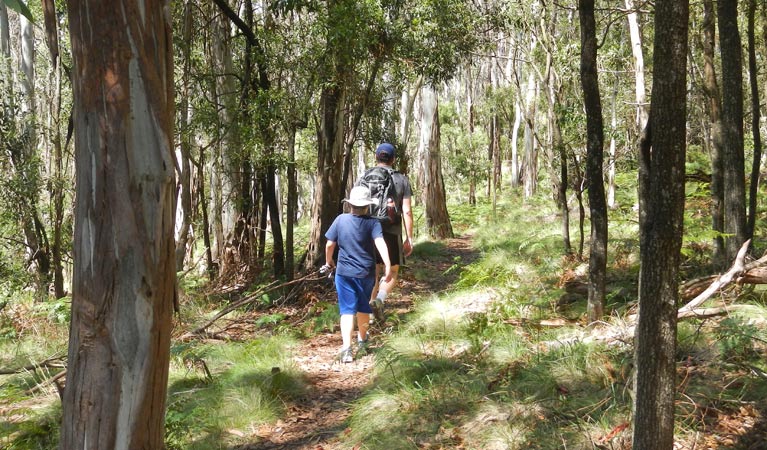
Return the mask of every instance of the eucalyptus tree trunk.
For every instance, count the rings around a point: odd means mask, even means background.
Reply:
[[[723,212],[724,196],[724,181],[722,157],[723,153],[721,111],[721,97],[716,74],[715,56],[716,20],[713,0],[704,0],[704,15],[702,24],[703,32],[703,55],[704,61],[703,86],[710,123],[710,147],[711,171],[712,177],[710,186],[711,192],[711,206],[712,228],[716,233],[713,242],[713,264],[716,269],[723,270],[728,263],[726,255],[722,233],[724,233],[724,216]]]
[[[737,0],[719,0],[717,8],[718,14],[720,49],[722,69],[722,131],[723,151],[722,158],[724,193],[723,202],[726,261],[733,261],[738,251],[747,238],[745,206],[745,172],[743,130],[743,108],[741,43],[738,25]]]
[[[306,264],[307,269],[320,265],[324,256],[326,238],[324,236],[341,208],[339,200],[343,189],[342,182],[344,140],[346,91],[341,85],[327,85],[322,91],[320,98],[320,128],[318,132],[318,159],[316,176],[319,182],[316,186],[311,217],[311,230]]]
[[[547,99],[548,150],[546,150],[550,177],[553,189],[553,197],[561,216],[561,229],[564,253],[568,255],[572,254],[572,247],[570,237],[570,214],[567,200],[568,166],[566,147],[562,138],[560,125],[555,106],[563,103],[561,97],[561,84],[555,67],[553,58],[556,16],[556,8],[551,12],[552,16],[547,20],[548,28],[542,26],[541,33],[544,50],[546,54],[546,69],[541,81],[545,84]]]
[[[519,187],[521,179],[519,158],[518,141],[518,136],[522,118],[522,110],[520,102],[516,101],[514,108],[514,121],[512,126],[511,143],[511,187],[515,188]]]
[[[749,203],[746,234],[746,238],[750,240],[753,236],[756,218],[757,208],[757,198],[760,179],[760,170],[762,151],[762,145],[760,129],[760,109],[757,66],[755,42],[755,18],[756,0],[749,0],[748,5],[748,24],[747,31],[749,62],[749,81],[751,92],[751,116],[753,144],[753,156],[750,180]]]
[[[21,104],[21,130],[23,134],[23,144],[17,153],[11,156],[16,173],[25,186],[23,204],[18,211],[28,250],[29,260],[35,262],[37,274],[37,299],[41,301],[47,298],[51,264],[50,249],[46,231],[39,212],[39,201],[41,172],[36,161],[39,157],[38,150],[38,134],[37,101],[35,77],[35,59],[36,55],[34,25],[23,15],[19,15],[21,51],[21,71],[20,75],[23,98]]]
[[[530,198],[537,192],[538,172],[538,150],[535,139],[536,112],[536,105],[538,86],[532,66],[529,70],[524,110],[523,114],[524,118],[524,149],[523,168],[524,194],[525,198]]]
[[[607,193],[607,205],[610,209],[615,207],[615,195],[616,187],[615,183],[616,167],[616,141],[615,136],[618,131],[617,126],[617,107],[618,85],[618,80],[616,79],[613,86],[611,101],[610,143],[609,146],[608,179],[607,184],[608,188]]]
[[[69,0],[68,8],[74,65],[73,69],[76,190],[73,297],[68,359],[67,385],[64,392],[60,449],[159,449],[164,447],[164,424],[172,317],[175,298],[173,124],[174,112],[172,43],[167,1],[131,0]]]
[[[602,111],[597,71],[597,55],[596,26],[594,14],[594,0],[579,0],[579,11],[581,30],[581,49],[580,70],[586,115],[587,150],[586,173],[591,225],[589,268],[588,307],[588,320],[592,323],[602,319],[604,311],[606,274],[608,225],[603,176],[603,147],[604,143]]]
[[[573,250],[570,240],[570,209],[567,205],[567,185],[568,181],[567,170],[567,148],[562,140],[562,133],[559,125],[559,121],[554,106],[560,103],[561,88],[558,84],[557,77],[552,64],[547,64],[548,68],[546,78],[548,97],[547,114],[549,125],[549,144],[551,148],[549,162],[554,191],[554,199],[561,215],[562,243],[566,255],[572,254]],[[557,160],[559,164],[559,174],[556,173]],[[551,60],[551,53],[546,60]]]
[[[406,85],[402,91],[400,100],[399,111],[399,123],[397,129],[397,137],[399,157],[397,158],[398,170],[405,174],[409,173],[410,160],[408,149],[409,140],[412,133],[412,122],[414,115],[415,104],[418,94],[423,83],[423,76],[420,76],[413,86]]]
[[[656,0],[655,5],[655,28],[652,97],[649,123],[640,145],[640,246],[641,264],[639,280],[639,314],[635,334],[635,392],[633,410],[633,450],[671,450],[674,446],[674,419],[676,356],[676,326],[678,291],[678,278],[684,219],[685,158],[686,146],[686,79],[687,73],[689,4],[687,0]]]
[[[288,281],[293,280],[295,273],[294,234],[294,228],[297,217],[297,200],[298,196],[297,183],[297,178],[295,153],[297,126],[291,125],[287,133],[287,190],[286,213],[285,254],[285,274]]]
[[[416,99],[423,83],[423,76],[420,76],[412,87],[412,93],[410,92],[411,87],[406,85],[402,92],[400,104],[400,108],[398,134],[398,141],[400,145],[399,149],[401,154],[406,154],[407,147],[412,131],[412,120],[414,116],[413,112]],[[398,157],[399,161],[400,172],[407,173],[407,167],[402,167],[402,159]]]
[[[217,244],[220,275],[236,272],[249,263],[253,252],[251,238],[252,203],[248,194],[250,181],[248,169],[239,130],[239,113],[238,95],[240,91],[235,74],[235,69],[232,56],[232,26],[229,18],[224,15],[218,15],[214,22],[214,31],[212,46],[213,67],[216,74],[215,91],[216,103],[222,105],[219,109],[219,119],[223,134],[217,147],[216,163],[220,168],[220,179],[215,187],[221,203],[215,207],[217,221],[220,228],[217,238],[222,240]]]
[[[193,210],[192,203],[192,183],[191,168],[192,136],[189,130],[191,123],[191,113],[189,100],[191,84],[190,78],[191,72],[191,48],[193,37],[193,4],[188,0],[184,4],[182,23],[182,37],[181,44],[182,62],[181,98],[179,103],[180,141],[180,151],[178,157],[178,167],[179,213],[181,220],[181,224],[178,228],[175,250],[176,271],[182,271],[188,250],[192,221]]]
[[[53,236],[53,241],[50,249],[53,278],[54,296],[58,299],[67,295],[64,286],[64,278],[63,261],[64,251],[63,236],[72,232],[63,230],[65,213],[64,202],[64,190],[67,177],[63,160],[64,156],[61,137],[61,102],[62,94],[61,89],[62,69],[59,60],[59,47],[57,14],[53,0],[43,0],[44,25],[51,64],[52,69],[49,74],[49,84],[52,92],[48,97],[47,119],[47,129],[46,138],[53,149],[53,153],[49,158],[52,164],[51,173],[51,181],[48,188],[51,205],[51,224]]]
[[[639,15],[635,0],[625,0],[626,9],[628,12],[627,17],[629,28],[629,32],[631,43],[632,53],[634,60],[636,115],[636,129],[641,131],[646,126],[648,115],[646,101],[646,93],[641,32],[639,26],[638,15]]]
[[[445,189],[441,166],[439,115],[438,101],[436,93],[428,84],[421,89],[421,131],[419,149],[419,159],[422,194],[422,201],[425,211],[427,231],[430,236],[437,239],[449,238],[453,237],[452,227],[447,209]]]

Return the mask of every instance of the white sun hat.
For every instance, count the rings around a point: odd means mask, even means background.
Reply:
[[[349,195],[349,199],[344,199],[344,201],[356,207],[363,207],[372,205],[377,203],[371,198],[369,189],[363,186],[357,186],[352,189]]]

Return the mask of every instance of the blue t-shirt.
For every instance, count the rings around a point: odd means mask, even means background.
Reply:
[[[338,260],[336,266],[336,273],[343,276],[358,278],[366,278],[375,275],[376,261],[375,257],[376,253],[374,239],[383,237],[381,225],[378,220],[367,216],[358,216],[348,213],[337,216],[324,236],[330,241],[336,242],[338,246]]]

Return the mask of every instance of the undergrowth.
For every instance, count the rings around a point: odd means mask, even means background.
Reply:
[[[455,227],[471,234],[480,258],[470,264],[454,264],[461,274],[454,289],[418,300],[415,309],[377,352],[375,385],[355,404],[344,441],[351,448],[382,449],[451,448],[476,449],[630,448],[634,366],[632,341],[628,340],[589,340],[590,329],[585,326],[585,297],[572,304],[560,305],[566,280],[587,280],[586,264],[575,257],[564,257],[557,215],[538,197],[525,203],[517,201],[501,204],[493,215],[488,204],[460,208],[450,216],[467,221]],[[764,293],[756,290],[738,299],[748,306],[721,317],[680,321],[678,339],[677,441],[689,445],[704,443],[704,433],[716,433],[716,418],[753,413],[755,431],[731,438],[733,448],[751,448],[751,434],[758,436],[760,420],[765,420],[767,387],[767,326]],[[639,267],[636,213],[631,209],[633,198],[624,195],[621,208],[612,209],[609,249],[607,318],[601,328],[622,327],[637,308],[636,279]],[[412,269],[417,279],[419,267],[441,252],[441,243],[422,241],[416,248]],[[707,236],[698,236],[686,242],[687,263],[701,265],[698,252]]]

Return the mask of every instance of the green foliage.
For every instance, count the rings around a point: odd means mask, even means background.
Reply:
[[[720,322],[718,326],[715,334],[720,352],[725,361],[730,362],[745,362],[760,358],[759,355],[755,350],[755,343],[762,334],[756,326],[744,320],[733,317],[727,317]]]
[[[24,1],[20,0],[2,0],[6,5],[10,9],[15,11],[20,14],[24,15],[30,22],[35,22],[34,17],[32,13],[27,5]]]
[[[71,317],[71,297],[67,296],[59,299],[51,300],[44,302],[39,302],[35,304],[35,308],[39,314],[44,315],[47,320],[53,323],[65,325],[69,324]]]
[[[304,332],[311,335],[323,331],[333,331],[339,326],[340,314],[337,303],[319,302],[310,308],[310,319],[306,324]]]

